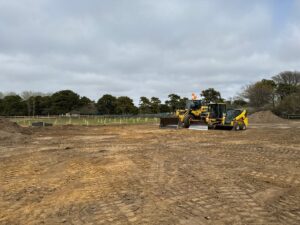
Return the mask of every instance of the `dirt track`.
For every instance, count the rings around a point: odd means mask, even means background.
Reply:
[[[254,125],[245,132],[218,131],[160,130],[155,126],[137,126],[77,127],[73,126],[38,129],[24,141],[14,142],[4,141],[0,142],[0,224],[171,224],[229,224],[300,224],[300,123],[287,125]]]

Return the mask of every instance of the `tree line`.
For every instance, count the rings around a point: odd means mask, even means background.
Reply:
[[[142,96],[139,101],[139,105],[135,106],[133,100],[127,96],[121,96],[117,97],[110,94],[105,94],[96,101],[93,101],[87,97],[78,94],[71,90],[62,90],[52,94],[37,93],[26,91],[20,95],[13,93],[4,94],[0,92],[0,116],[16,116],[55,115],[59,115],[69,113],[75,114],[96,115],[137,114],[147,114],[168,113],[175,112],[175,110],[185,108],[187,97],[182,97],[177,94],[169,94],[167,100],[163,102],[157,97],[149,97]],[[300,114],[300,72],[294,71],[284,71],[274,76],[270,79],[264,79],[246,86],[241,93],[232,99],[226,100],[221,97],[221,93],[213,88],[208,88],[200,93],[201,99],[206,102],[225,102],[229,107],[236,108],[247,108],[253,111],[264,110],[268,109],[278,114]]]
[[[177,109],[185,108],[186,101],[188,98],[179,96],[178,94],[169,94],[167,99],[164,103],[157,97],[148,98],[144,96],[140,97],[139,105],[135,106],[133,101],[134,100],[127,96],[123,96],[117,97],[110,94],[106,94],[99,98],[98,101],[93,101],[85,96],[81,96],[73,91],[71,90],[62,90],[53,94],[33,93],[35,92],[25,91],[19,95],[14,93],[9,93],[5,95],[0,92],[0,116],[21,116],[28,115],[26,116],[47,115],[60,115],[68,113],[74,114],[97,115],[137,114],[146,114],[169,113],[173,112]],[[202,97],[208,101],[216,101],[217,99],[222,100],[219,92],[211,88],[202,92]]]
[[[246,106],[251,107],[256,111],[261,110],[271,110],[279,115],[286,114],[300,114],[300,72],[296,71],[284,71],[274,76],[270,79],[263,79],[252,84],[246,86],[240,95],[235,99],[244,103]]]

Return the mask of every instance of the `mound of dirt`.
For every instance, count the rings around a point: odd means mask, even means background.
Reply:
[[[23,135],[27,135],[31,134],[31,131],[18,125],[17,123],[13,122],[12,122],[7,119],[0,118],[0,140],[8,140],[15,139],[16,137],[20,138]]]
[[[269,110],[267,111],[260,111],[252,114],[248,116],[250,124],[251,123],[280,123],[285,122],[287,121],[277,116],[270,111]]]
[[[24,129],[17,124],[18,123],[12,122],[7,119],[0,118],[0,130],[3,131],[11,133],[21,133],[23,130]]]

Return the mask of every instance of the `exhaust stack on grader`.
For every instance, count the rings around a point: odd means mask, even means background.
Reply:
[[[202,100],[198,100],[196,95],[193,92],[192,99],[187,101],[185,109],[177,110],[175,114],[170,117],[160,118],[160,128],[172,127],[175,128],[185,128],[201,130],[214,129],[219,129],[240,130],[244,130],[248,127],[248,122],[247,111],[244,109],[227,109],[226,104],[224,103],[206,103]]]

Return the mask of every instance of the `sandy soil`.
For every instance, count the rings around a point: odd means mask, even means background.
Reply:
[[[43,128],[34,129],[33,134],[12,142],[0,140],[0,224],[171,224],[217,224],[286,224],[300,224],[300,123],[290,123],[288,124],[254,124],[248,130],[239,132],[211,130],[207,131],[158,129],[156,125],[83,127],[75,126]]]
[[[249,122],[252,123],[286,123],[287,120],[279,117],[272,113],[272,112],[268,110],[266,111],[262,111],[256,112],[248,116]]]

